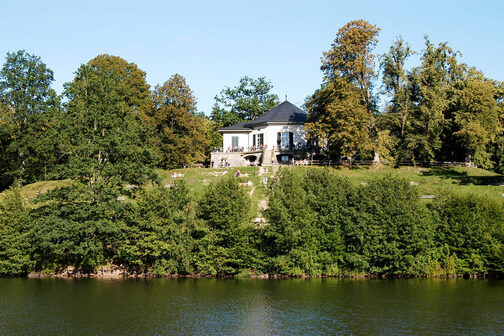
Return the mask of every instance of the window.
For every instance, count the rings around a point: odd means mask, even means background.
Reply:
[[[233,148],[238,148],[239,144],[239,137],[237,136],[232,136],[232,148],[235,149]]]
[[[257,146],[263,146],[264,144],[264,137],[262,133],[258,134],[257,135]]]
[[[293,133],[291,132],[278,132],[277,137],[277,147],[278,145],[279,149],[283,149],[283,150],[292,148],[293,144]]]

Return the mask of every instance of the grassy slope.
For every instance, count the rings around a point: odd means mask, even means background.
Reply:
[[[478,168],[452,167],[446,168],[442,167],[428,168],[402,167],[397,169],[388,167],[375,167],[365,168],[335,168],[337,173],[347,177],[356,185],[366,182],[374,176],[391,174],[402,177],[411,182],[418,182],[419,194],[437,195],[443,190],[448,189],[460,194],[473,193],[484,194],[490,197],[502,200],[504,191],[504,176]],[[158,170],[163,185],[173,183],[174,179],[170,176],[175,172],[184,174],[184,179],[188,185],[192,198],[197,201],[202,197],[206,185],[225,176],[232,176],[238,168],[219,168],[215,169],[195,168],[179,169],[167,171],[163,170]],[[254,185],[252,197],[252,201],[255,209],[261,199],[265,198],[265,191],[261,182],[262,178],[273,176],[273,169],[269,167],[262,168],[258,167],[240,167],[240,171],[249,175],[248,177],[239,177],[240,182],[252,181]],[[69,180],[62,181],[43,181],[24,186],[21,191],[24,197],[29,199],[35,197],[38,193],[53,189],[58,186],[69,185]],[[313,169],[306,167],[292,167],[291,169]],[[263,175],[258,175],[262,169]],[[252,191],[247,186],[247,191]]]
[[[241,183],[246,183],[250,180],[253,184],[253,188],[245,187],[248,193],[252,193],[251,197],[252,203],[252,209],[257,209],[260,201],[261,200],[266,198],[266,193],[262,181],[264,177],[268,178],[273,175],[273,169],[270,167],[247,167],[233,168],[229,168],[221,168],[213,169],[199,168],[177,169],[168,171],[164,170],[158,170],[157,172],[160,176],[162,181],[162,185],[172,184],[175,179],[171,177],[174,172],[184,174],[184,178],[190,190],[190,194],[193,199],[197,201],[203,196],[205,190],[205,186],[219,179],[226,177],[233,176],[237,169],[239,169],[242,176],[238,180]],[[249,176],[243,176],[245,173]]]
[[[494,198],[502,199],[502,194],[504,191],[504,186],[500,186],[504,181],[504,176],[492,172],[477,168],[455,167],[437,167],[429,168],[403,167],[396,169],[388,167],[376,168],[364,168],[350,169],[346,168],[338,169],[338,173],[351,179],[355,184],[368,181],[372,176],[388,174],[401,177],[411,182],[417,182],[419,190],[421,194],[437,195],[441,191],[447,189],[459,194],[473,193],[484,194]]]

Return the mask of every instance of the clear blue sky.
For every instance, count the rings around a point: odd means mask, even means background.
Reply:
[[[83,1],[25,1],[1,0],[0,41],[0,64],[4,64],[6,52],[23,49],[38,56],[55,72],[55,89],[60,93],[63,89],[63,83],[71,81],[77,68],[99,54],[113,54],[135,63],[147,73],[147,82],[152,85],[165,82],[174,72],[184,75],[198,100],[198,109],[209,114],[215,96],[226,86],[234,86],[242,76],[266,76],[274,86],[274,90],[283,100],[286,94],[291,102],[299,106],[321,83],[320,60],[323,51],[328,50],[339,28],[349,21],[363,18],[382,28],[376,53],[384,53],[399,34],[416,50],[421,51],[424,43],[423,36],[427,34],[434,43],[448,41],[453,48],[462,52],[462,61],[483,71],[487,77],[504,81],[503,55],[504,49],[503,1],[300,1],[237,1],[126,1],[89,0]],[[418,58],[412,61],[412,65],[418,64]]]

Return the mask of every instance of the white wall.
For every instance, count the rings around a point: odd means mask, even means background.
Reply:
[[[224,133],[223,134],[223,150],[226,151],[230,150],[232,147],[232,137],[234,136],[238,136],[238,147],[242,147],[246,148],[250,147],[249,143],[249,139],[248,132],[236,132],[230,133],[231,132],[226,132]]]
[[[248,136],[249,137],[248,141],[251,146],[253,145],[253,135],[255,134],[264,133],[264,144],[270,149],[277,146],[277,132],[292,132],[294,145],[300,144],[306,144],[306,131],[302,125],[268,125],[266,126],[260,127],[253,130]]]
[[[264,144],[270,149],[277,148],[277,132],[293,132],[293,137],[294,145],[302,144],[306,144],[306,131],[303,125],[265,125],[267,126],[258,127],[250,132],[227,132],[223,133],[223,150],[228,152],[232,147],[232,136],[238,136],[238,147],[249,148],[253,146],[253,136],[261,133],[264,134]]]

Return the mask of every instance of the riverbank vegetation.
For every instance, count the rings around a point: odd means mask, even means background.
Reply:
[[[453,276],[498,275],[504,272],[504,203],[498,198],[466,192],[458,193],[451,189],[440,190],[434,199],[421,199],[418,187],[405,179],[386,172],[371,177],[362,183],[357,183],[335,168],[281,168],[262,191],[269,197],[269,207],[263,213],[267,223],[254,223],[253,218],[258,215],[248,188],[239,186],[239,178],[221,176],[203,187],[203,195],[196,200],[183,179],[175,180],[168,188],[161,185],[146,185],[133,189],[109,188],[99,182],[91,185],[75,184],[55,189],[28,201],[22,195],[22,189],[13,188],[3,193],[0,202],[0,275],[25,275],[31,272],[57,274],[70,268],[77,274],[94,274],[102,265],[120,269],[126,274],[158,276],[249,276],[266,274],[288,276]]]

